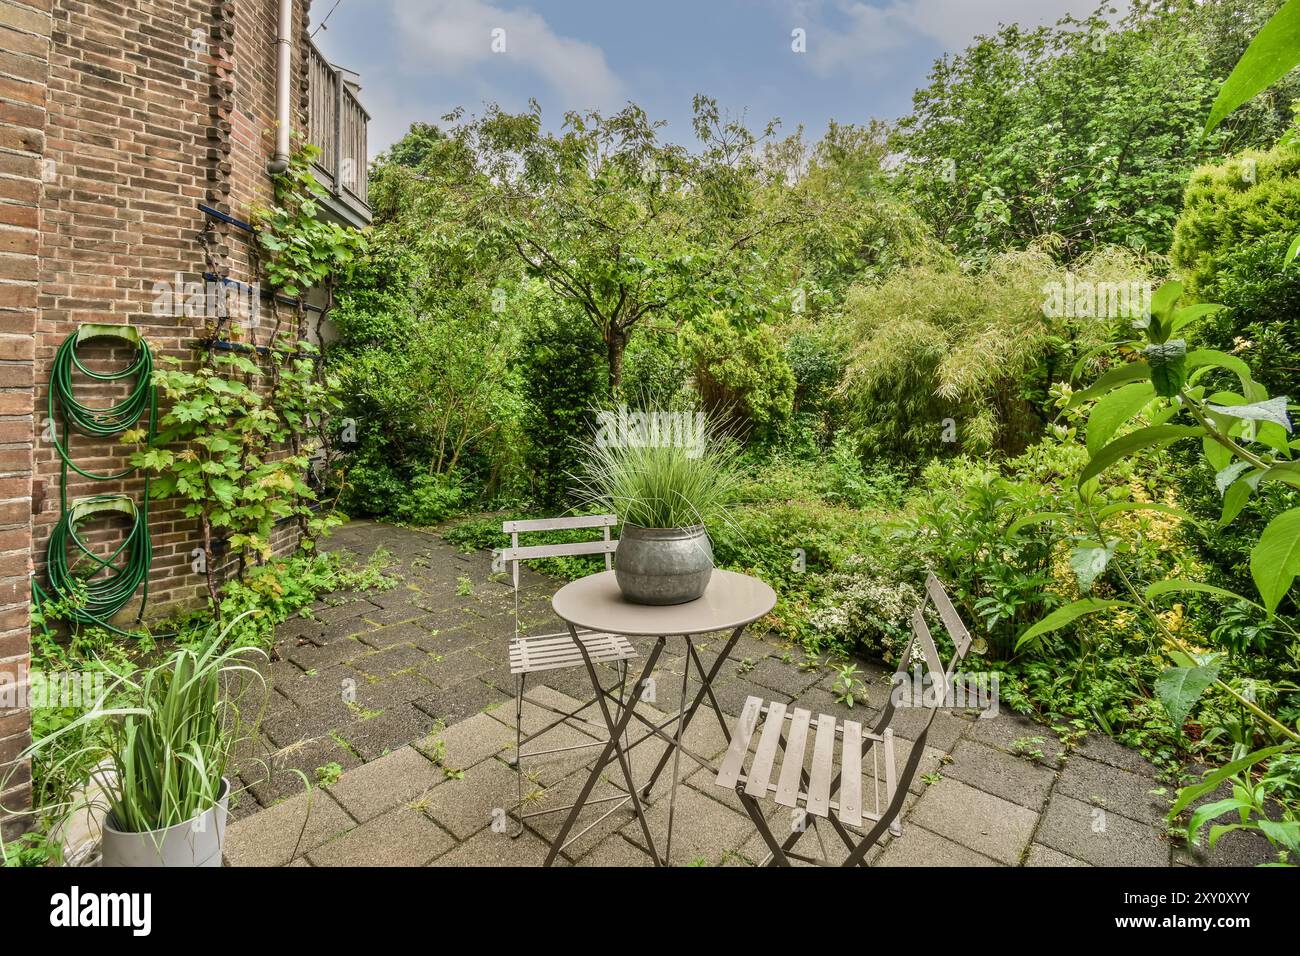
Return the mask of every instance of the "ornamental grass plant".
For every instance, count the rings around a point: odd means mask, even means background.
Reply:
[[[737,445],[711,421],[697,413],[696,420],[700,422],[687,441],[674,441],[651,429],[638,429],[629,434],[610,434],[603,429],[581,445],[580,467],[574,475],[576,497],[584,504],[615,514],[621,523],[659,530],[729,522],[729,507],[736,498],[740,483]]]
[[[29,746],[23,757],[56,754],[50,772],[58,774],[63,766],[92,767],[89,782],[103,794],[101,808],[108,810],[115,830],[137,833],[161,830],[193,819],[218,803],[232,752],[260,721],[265,702],[266,680],[255,665],[267,655],[258,648],[231,647],[228,638],[241,619],[236,617],[220,630],[213,624],[203,641],[177,648],[160,661],[112,680],[82,716]],[[245,718],[244,700],[256,698],[256,717],[250,721]]]

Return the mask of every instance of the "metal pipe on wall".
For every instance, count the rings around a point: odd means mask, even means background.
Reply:
[[[268,172],[273,175],[283,173],[289,166],[291,128],[290,119],[291,39],[294,0],[278,0],[276,103],[277,124],[276,129],[276,149],[274,157],[267,164]]]

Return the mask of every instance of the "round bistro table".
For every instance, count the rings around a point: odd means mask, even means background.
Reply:
[[[683,736],[696,712],[707,696],[729,744],[730,734],[711,686],[747,625],[769,613],[777,600],[774,590],[759,578],[714,568],[706,592],[696,601],[670,606],[637,605],[624,599],[611,570],[565,584],[552,598],[553,610],[567,625],[588,670],[610,737],[549,851],[545,864],[551,866],[602,772],[612,761],[619,763],[653,863],[663,865],[669,861],[680,757],[683,753],[703,766],[712,767],[711,763],[682,744]],[[603,689],[595,668],[577,629],[635,637],[657,637],[627,701]],[[681,709],[659,725],[635,711],[669,638],[681,638],[688,648],[682,676]],[[667,841],[662,859],[657,851],[642,805],[671,757],[673,762]],[[629,752],[644,741],[657,737],[669,743],[646,784],[638,790],[632,775]],[[723,648],[706,671],[696,648],[696,639],[703,635],[731,632]],[[649,730],[629,745],[624,733],[634,717]],[[692,663],[700,676],[700,687],[687,707],[689,679]],[[670,736],[666,729],[675,724],[675,732]]]

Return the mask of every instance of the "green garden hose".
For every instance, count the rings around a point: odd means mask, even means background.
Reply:
[[[151,565],[151,545],[146,511],[138,508],[132,499],[118,495],[102,495],[79,499],[63,514],[51,533],[47,555],[47,572],[52,590],[61,597],[76,595],[76,599],[69,602],[67,617],[75,624],[100,626],[120,634],[127,633],[108,623],[131,599],[140,585],[144,585],[141,616],[147,599],[148,578]],[[91,518],[109,512],[123,512],[132,519],[131,530],[123,542],[107,557],[99,557],[78,535],[81,524]],[[70,564],[68,558],[68,543],[73,544],[79,553],[76,561]],[[39,603],[45,593],[33,582],[33,592]],[[123,554],[126,559],[119,565],[118,560]]]
[[[68,603],[68,618],[75,624],[97,625],[120,634],[128,633],[108,623],[144,585],[138,621],[144,616],[152,554],[148,517],[151,481],[146,473],[142,505],[121,494],[98,495],[77,499],[70,506],[67,497],[68,468],[93,481],[120,480],[136,470],[133,466],[116,473],[101,475],[82,470],[69,455],[69,441],[72,433],[103,440],[121,435],[147,414],[147,440],[153,442],[157,420],[156,389],[152,381],[153,360],[148,345],[136,329],[118,325],[83,325],[59,347],[51,373],[49,408],[54,444],[61,457],[60,518],[51,533],[47,553],[47,571],[52,592]],[[78,345],[91,338],[118,338],[135,345],[135,357],[125,368],[105,373],[89,370],[77,356]],[[125,513],[133,523],[124,541],[106,557],[99,557],[78,533],[81,525],[93,517],[113,512]],[[94,381],[105,382],[136,380],[126,398],[104,409],[81,404],[73,394],[73,368]],[[38,610],[49,596],[32,577],[33,598]],[[68,561],[69,543],[76,549],[77,557]]]
[[[132,466],[114,474],[98,475],[83,470],[71,459],[68,448],[69,430],[91,438],[103,439],[118,436],[136,423],[144,412],[149,411],[149,438],[152,439],[156,420],[156,390],[152,383],[153,359],[147,344],[136,329],[127,326],[83,325],[65,340],[57,352],[52,369],[48,406],[51,423],[62,420],[65,434],[61,438],[56,424],[53,439],[63,463],[65,487],[67,467],[92,480],[117,480],[130,474],[136,469]],[[89,338],[119,338],[135,345],[135,358],[123,369],[102,373],[87,368],[79,359],[76,348]],[[113,382],[134,378],[135,383],[127,397],[108,408],[98,409],[84,405],[74,398],[72,376],[74,368],[94,381]]]

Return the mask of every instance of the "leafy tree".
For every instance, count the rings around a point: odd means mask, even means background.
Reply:
[[[610,117],[594,111],[567,114],[561,135],[543,133],[539,108],[514,116],[492,107],[482,119],[456,128],[452,135],[477,152],[480,174],[472,178],[478,216],[474,227],[504,238],[530,275],[541,279],[591,323],[604,346],[609,391],[616,392],[622,380],[624,353],[634,330],[653,320],[674,329],[720,307],[741,324],[759,319],[769,307],[764,260],[758,250],[758,241],[790,222],[788,209],[768,210],[753,202],[759,138],[740,122],[724,120],[713,101],[696,97],[694,126],[703,146],[697,155],[659,140],[660,122],[653,122],[633,103]]]
[[[590,433],[590,412],[608,387],[600,362],[600,337],[588,322],[574,320],[569,302],[536,298],[522,331],[519,357],[522,410],[521,432],[529,437],[524,456],[531,494],[542,503],[556,507],[565,503],[572,483],[568,475],[576,470],[579,456],[578,442]]]
[[[722,315],[715,312],[686,331],[684,345],[694,364],[695,385],[705,409],[730,432],[743,435],[753,429],[769,437],[790,418],[795,388],[794,376],[777,339],[770,327],[761,325],[739,330]]]
[[[1117,24],[1109,22],[1105,3],[1093,16],[1027,31],[1013,24],[979,40],[962,54],[936,63],[928,86],[914,94],[913,113],[898,124],[897,148],[903,155],[899,182],[939,235],[963,255],[990,255],[1007,246],[1022,247],[1038,237],[1055,233],[1066,240],[1060,252],[1069,259],[1100,244],[1123,244],[1164,252],[1187,172],[1205,157],[1237,148],[1271,144],[1287,123],[1286,109],[1270,103],[1246,111],[1209,136],[1202,136],[1203,120],[1227,70],[1259,24],[1277,7],[1277,0],[1172,1],[1163,3],[1137,2]]]
[[[446,137],[441,128],[433,124],[416,121],[399,141],[393,144],[379,160],[380,165],[395,165],[419,170],[438,151]]]
[[[981,454],[993,449],[1016,453],[1038,435],[1046,418],[1050,385],[1066,376],[1075,357],[1104,341],[1105,326],[1095,314],[1095,302],[1081,295],[1079,304],[1088,308],[1049,309],[1049,291],[1068,279],[1045,250],[1000,253],[982,269],[962,269],[952,264],[922,266],[900,271],[878,285],[853,288],[848,295],[842,334],[848,357],[845,375],[838,388],[862,446],[896,458],[958,450]],[[1082,290],[1106,281],[1129,286],[1145,278],[1146,264],[1128,252],[1114,250],[1095,253],[1075,264],[1076,285]]]
[[[787,208],[786,217],[798,227],[779,231],[763,247],[771,269],[782,278],[779,292],[793,313],[815,319],[837,313],[847,288],[853,283],[882,278],[893,270],[941,254],[930,229],[918,215],[900,200],[890,179],[888,131],[879,121],[862,126],[831,121],[822,139],[811,145],[805,142],[802,129],[765,149],[762,187],[757,199],[775,209]]]
[[[519,397],[512,370],[525,292],[501,237],[464,227],[472,215],[472,181],[479,173],[465,143],[428,124],[419,123],[373,165],[370,195],[377,216],[364,266],[341,291],[334,323],[339,336],[330,349],[330,365],[340,377],[347,413],[356,430],[344,503],[353,512],[391,514],[416,523],[433,523],[477,492],[513,481]]]
[[[1194,296],[1222,304],[1224,308],[1204,321],[1200,338],[1206,346],[1235,353],[1252,361],[1259,381],[1278,391],[1293,391],[1300,362],[1300,329],[1294,319],[1300,303],[1300,271],[1288,263],[1287,249],[1300,227],[1300,148],[1286,143],[1266,152],[1248,151],[1236,157],[1198,168],[1188,185],[1182,214],[1177,222],[1171,256]]]

